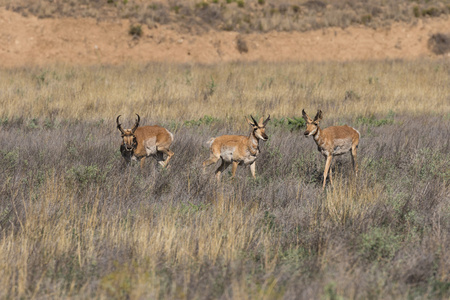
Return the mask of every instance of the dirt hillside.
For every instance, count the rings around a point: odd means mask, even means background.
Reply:
[[[396,23],[389,28],[371,29],[365,27],[335,28],[305,32],[270,32],[266,34],[255,33],[243,35],[235,32],[215,31],[200,35],[185,35],[166,26],[150,29],[144,26],[142,38],[134,38],[128,33],[130,26],[128,21],[102,23],[92,19],[61,18],[57,19],[39,19],[33,16],[28,17],[0,8],[0,61],[3,67],[13,67],[31,65],[41,65],[57,62],[73,64],[118,64],[131,61],[138,62],[163,61],[185,63],[213,63],[231,61],[313,61],[334,60],[339,61],[393,58],[412,59],[424,57],[437,57],[426,46],[431,35],[440,32],[444,32],[450,28],[450,18],[419,19],[415,24]]]

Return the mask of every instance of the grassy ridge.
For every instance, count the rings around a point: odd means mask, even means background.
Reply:
[[[369,2],[361,0],[336,1],[328,0],[281,0],[187,0],[159,1],[125,0],[92,1],[84,0],[77,1],[65,0],[56,1],[46,0],[37,1],[23,0],[0,0],[0,5],[26,16],[32,15],[42,18],[72,17],[79,18],[87,17],[94,18],[100,21],[123,19],[127,19],[136,24],[139,31],[133,30],[130,34],[138,33],[144,25],[150,29],[163,25],[170,25],[184,32],[199,34],[212,30],[225,31],[236,31],[244,33],[254,32],[283,31],[304,31],[330,27],[366,26],[371,28],[388,27],[394,22],[415,22],[420,19],[434,17],[445,16],[450,13],[450,2],[437,0],[393,1],[373,0]]]
[[[449,257],[450,210],[448,162],[450,158],[448,96],[448,64],[428,62],[337,63],[284,65],[266,64],[207,66],[150,65],[143,67],[101,67],[79,68],[56,66],[43,69],[1,70],[1,88],[0,169],[0,298],[32,297],[165,298],[239,298],[262,299],[295,298],[401,298],[416,297],[445,298],[450,296]],[[269,137],[257,162],[257,180],[252,179],[247,169],[239,168],[234,182],[225,179],[219,187],[212,178],[213,166],[203,175],[200,166],[209,153],[205,143],[212,135],[231,133],[248,133],[243,116],[251,113],[256,115],[272,113],[275,117],[268,126]],[[323,126],[347,123],[357,128],[362,135],[358,156],[361,174],[353,179],[349,155],[338,158],[334,167],[335,185],[322,192],[320,184],[324,161],[311,138],[307,139],[283,118],[289,117],[294,121],[303,106],[312,111],[320,107],[325,113]],[[119,113],[130,117],[138,111],[144,124],[159,122],[175,133],[174,157],[168,170],[160,170],[153,160],[142,173],[138,167],[124,168],[118,147],[120,140],[114,118]]]

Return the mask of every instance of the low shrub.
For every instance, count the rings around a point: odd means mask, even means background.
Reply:
[[[139,24],[135,24],[137,25],[131,25],[129,30],[129,34],[133,36],[134,37],[141,37],[143,33],[142,26]]]
[[[450,52],[450,34],[436,33],[431,36],[428,41],[428,47],[434,54],[439,55],[443,55]]]

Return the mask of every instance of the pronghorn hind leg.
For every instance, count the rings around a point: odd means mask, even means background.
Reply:
[[[203,162],[203,167],[206,167],[217,162],[220,159],[214,156],[213,156]]]
[[[333,185],[333,168],[335,165],[333,161],[333,159],[330,164],[329,172],[329,176],[331,185]]]
[[[225,162],[222,158],[222,162],[221,164],[217,169],[215,172],[216,174],[216,180],[219,181],[220,181],[220,178],[221,174],[230,164],[229,162]]]
[[[323,189],[325,189],[327,175],[331,164],[332,159],[332,155],[331,155],[327,156],[327,158],[324,172],[323,177],[324,175],[323,184]]]
[[[220,158],[220,156],[216,156],[211,152],[210,158],[206,160],[202,163],[203,169],[203,173],[206,173],[206,167],[217,162]]]
[[[159,162],[163,167],[167,167],[168,164],[170,159],[171,159],[174,154],[170,149],[163,147],[157,147],[157,155],[159,156],[161,152],[161,158],[163,158],[162,153],[165,153],[167,156],[166,160],[161,161]]]
[[[357,146],[352,146],[351,153],[353,169],[355,173],[356,177],[358,175],[358,171],[357,156]]]
[[[217,162],[220,158],[220,155],[216,155],[212,150],[210,153],[210,155],[209,159],[206,160],[202,163],[203,167],[206,167]]]

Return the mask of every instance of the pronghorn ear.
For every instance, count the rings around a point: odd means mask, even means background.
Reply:
[[[263,125],[264,120],[263,115],[259,120],[258,125]]]
[[[314,122],[319,123],[322,119],[322,111],[320,110],[319,109],[314,119]]]
[[[304,120],[308,122],[309,120],[309,122],[313,121],[311,119],[307,114],[303,108],[302,113],[302,115],[304,119]]]
[[[255,124],[251,121],[247,118],[249,117],[246,117],[246,119],[249,125],[251,126],[255,126]]]

